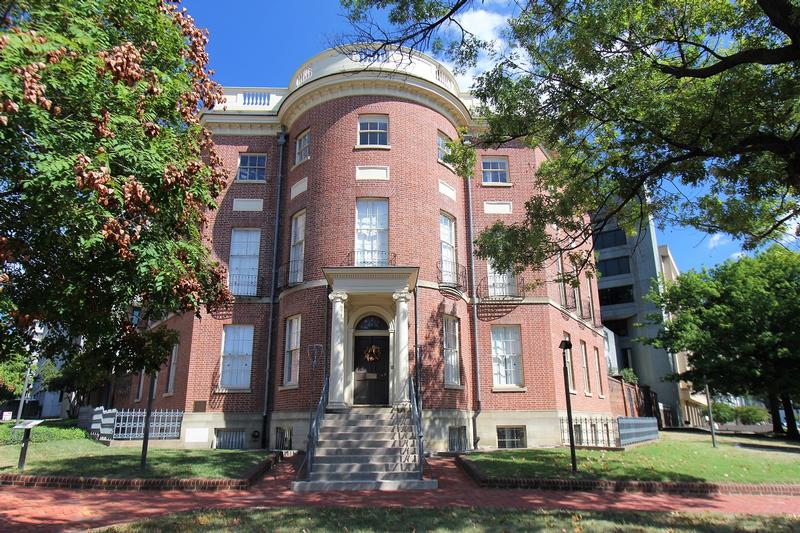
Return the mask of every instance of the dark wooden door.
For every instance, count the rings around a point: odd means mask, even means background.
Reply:
[[[356,336],[354,344],[354,405],[389,405],[389,336]]]

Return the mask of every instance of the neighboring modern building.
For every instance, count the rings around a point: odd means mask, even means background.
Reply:
[[[679,272],[668,248],[657,244],[654,224],[650,220],[642,232],[630,237],[612,221],[593,241],[598,257],[596,267],[600,275],[598,281],[600,306],[603,325],[614,333],[618,368],[633,368],[639,379],[639,384],[648,386],[656,393],[663,410],[665,424],[686,425],[701,425],[705,401],[697,395],[691,394],[691,385],[685,382],[677,383],[664,380],[665,376],[685,370],[687,362],[686,354],[673,355],[664,350],[637,341],[637,339],[656,336],[661,326],[657,324],[648,324],[648,315],[661,312],[658,307],[644,298],[659,279],[674,280]]]
[[[584,431],[603,431],[611,413],[597,291],[586,279],[574,290],[555,283],[558,264],[516,277],[496,271],[471,253],[472,236],[499,219],[507,223],[524,221],[524,201],[536,192],[534,176],[546,153],[517,144],[479,152],[472,180],[463,180],[443,161],[448,141],[474,125],[470,95],[460,91],[453,75],[441,64],[425,55],[388,53],[375,63],[358,53],[346,55],[330,49],[310,59],[296,71],[287,88],[225,88],[227,103],[205,113],[204,120],[232,177],[217,210],[210,213],[207,234],[216,258],[227,265],[235,303],[229,313],[173,316],[165,322],[180,332],[180,341],[157,378],[154,408],[185,410],[182,438],[186,446],[209,447],[233,442],[249,447],[287,445],[303,449],[312,411],[318,404],[326,374],[330,376],[328,412],[371,413],[362,406],[409,406],[409,376],[420,390],[426,448],[432,450],[560,446],[566,406],[560,340],[572,340],[570,385],[575,415],[598,421]],[[148,377],[132,376],[116,389],[116,405],[145,407]]]

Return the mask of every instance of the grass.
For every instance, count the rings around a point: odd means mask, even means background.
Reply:
[[[31,442],[37,443],[58,440],[71,440],[84,439],[88,437],[85,431],[76,427],[77,420],[47,420],[35,427],[31,433]],[[0,446],[21,443],[23,434],[23,430],[12,430],[15,422],[8,422],[0,423]]]
[[[150,448],[148,452],[148,469],[143,475],[139,470],[141,447],[126,448],[110,447],[90,439],[64,440],[30,444],[24,473],[29,474],[119,478],[159,477],[176,478],[239,478],[267,456],[264,450],[250,451],[228,450],[170,450]],[[0,446],[0,473],[16,473],[20,449],[19,445]]]
[[[471,533],[519,531],[620,532],[653,532],[698,531],[702,532],[767,531],[774,533],[797,531],[800,526],[800,519],[795,517],[775,516],[728,515],[704,513],[659,513],[633,512],[625,513],[558,511],[527,511],[512,509],[427,509],[409,507],[353,509],[329,508],[257,508],[230,510],[207,510],[173,514],[109,528],[102,531],[130,533],[173,531],[233,531],[240,532],[263,531],[286,532],[346,532],[350,533],[380,531],[455,531]]]
[[[800,444],[790,444],[782,440],[753,436],[717,436],[718,448],[712,448],[709,435],[677,432],[662,432],[659,441],[632,448],[622,452],[612,451],[578,450],[578,473],[575,477],[585,479],[734,482],[747,483],[800,483]],[[569,448],[551,449],[509,450],[472,454],[464,457],[475,464],[487,477],[552,478],[571,478]]]

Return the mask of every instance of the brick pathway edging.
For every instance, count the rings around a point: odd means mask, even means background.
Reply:
[[[247,490],[270,469],[283,458],[281,453],[273,453],[250,469],[242,478],[200,478],[184,479],[162,478],[139,478],[127,479],[72,476],[58,476],[11,474],[0,474],[0,485],[81,489],[116,490],[171,490],[194,491]]]
[[[719,494],[736,495],[759,495],[800,496],[800,485],[792,484],[758,484],[736,483],[686,482],[670,482],[648,481],[560,479],[537,478],[487,477],[475,464],[459,455],[455,461],[480,487],[508,489],[526,489],[580,491],[661,493],[700,496]]]

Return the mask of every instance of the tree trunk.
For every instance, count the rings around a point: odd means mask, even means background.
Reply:
[[[787,427],[787,437],[793,440],[800,440],[800,432],[798,432],[797,424],[793,409],[791,398],[787,395],[782,395],[781,398],[784,410]]]
[[[780,402],[777,393],[770,392],[768,396],[767,404],[770,412],[773,427],[772,431],[774,434],[781,435],[785,434],[780,417]]]

